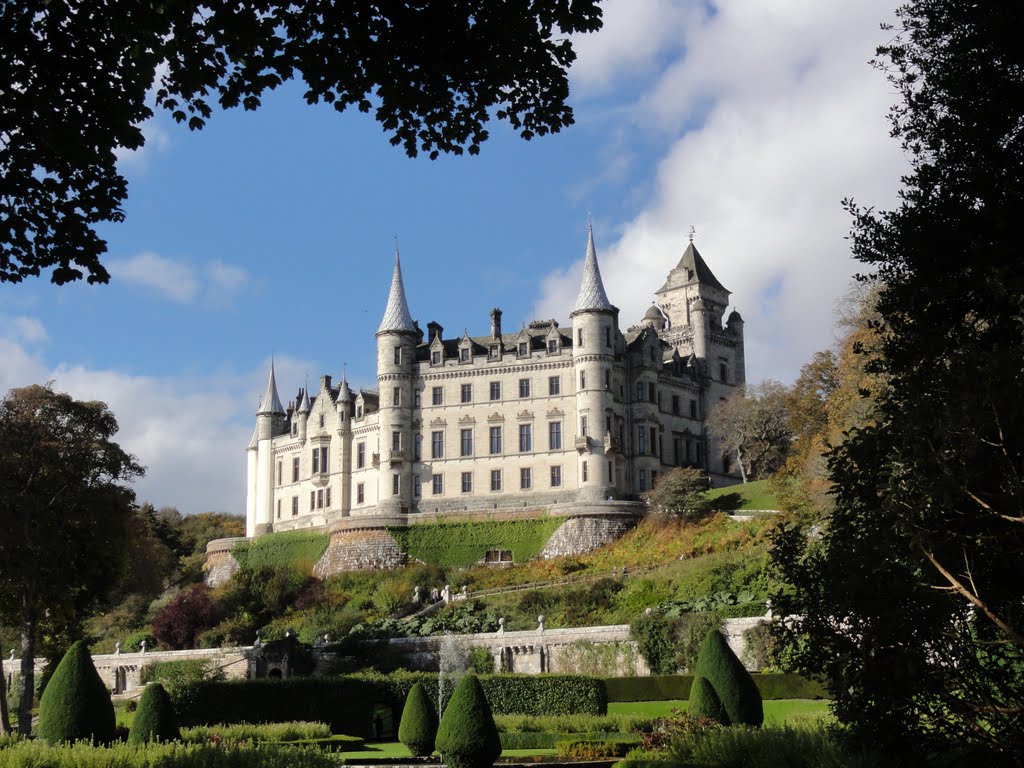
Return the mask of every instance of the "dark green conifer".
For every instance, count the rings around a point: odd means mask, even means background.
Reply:
[[[717,630],[713,630],[708,635],[702,645],[694,671],[695,679],[704,676],[714,689],[731,723],[758,726],[763,723],[763,709],[760,693],[750,674],[728,645],[723,635]]]
[[[128,740],[128,744],[145,744],[151,742],[162,742],[180,740],[181,737],[172,703],[163,685],[159,683],[150,683],[145,689],[140,699],[137,711],[131,727]]]
[[[40,702],[37,736],[50,743],[71,742],[82,740],[89,740],[95,743],[108,743],[113,740],[115,732],[115,715],[109,692],[96,671],[89,650],[82,640],[72,645],[56,668],[45,689]]]
[[[436,746],[448,768],[486,768],[492,765],[501,753],[500,740],[490,707],[481,685],[475,675],[467,673],[457,685],[441,718],[436,737]]]
[[[720,699],[711,683],[704,676],[697,676],[693,681],[690,691],[687,713],[692,716],[712,719],[724,725],[729,725],[730,721],[728,715],[723,706]]]
[[[417,681],[410,689],[401,718],[398,734],[399,741],[407,747],[414,756],[429,756],[434,750],[438,727],[438,720],[423,684]]]

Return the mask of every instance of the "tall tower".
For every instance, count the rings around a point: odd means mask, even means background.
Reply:
[[[578,454],[579,499],[594,501],[606,498],[613,486],[604,457],[604,443],[607,431],[607,422],[612,410],[612,393],[609,385],[614,356],[614,345],[617,334],[617,310],[609,301],[603,285],[598,265],[591,226],[588,230],[588,240],[580,291],[570,316],[573,327],[573,346],[572,350],[575,381],[577,419],[575,444]]]
[[[336,406],[339,419],[338,434],[340,442],[341,492],[341,513],[345,518],[351,514],[351,503],[352,441],[353,436],[351,419],[353,414],[353,397],[346,378],[343,377],[339,388]]]
[[[273,516],[273,461],[272,438],[284,431],[285,412],[277,391],[274,364],[272,360],[267,388],[257,413],[256,431],[254,435],[255,449],[255,461],[251,457],[247,463],[249,471],[248,486],[246,535],[250,537],[269,532],[272,528]],[[248,451],[253,452],[252,442]]]
[[[377,374],[379,390],[379,436],[380,470],[378,474],[378,512],[385,514],[399,514],[411,511],[412,504],[413,440],[412,417],[413,409],[413,375],[418,334],[406,301],[398,251],[396,246],[394,271],[385,312],[377,333]]]

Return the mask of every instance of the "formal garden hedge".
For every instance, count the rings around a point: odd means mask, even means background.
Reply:
[[[373,737],[373,713],[377,704],[390,707],[398,721],[409,691],[415,682],[422,682],[431,701],[436,701],[438,693],[437,675],[430,673],[400,673],[390,675],[370,674],[342,676],[330,678],[296,678],[198,682],[179,694],[190,703],[183,711],[181,726],[217,723],[255,723],[326,720],[332,732],[367,738]],[[573,675],[481,675],[480,681],[495,714],[542,715],[607,714],[607,696],[603,679]]]
[[[688,700],[693,679],[693,675],[667,675],[646,677],[606,678],[608,700],[614,702]],[[827,691],[820,683],[795,674],[783,673],[753,673],[752,677],[764,700],[795,699],[820,699],[828,697]]]
[[[301,531],[276,532],[273,536],[263,536],[236,544],[230,553],[242,568],[252,569],[293,567],[309,571],[321,558],[329,543],[329,535],[323,532]]]
[[[117,744],[110,747],[95,747],[83,741],[73,745],[48,746],[42,742],[25,740],[0,751],[0,768],[23,768],[43,766],[47,768],[148,768],[155,766],[162,768],[338,768],[338,762],[330,753],[316,746],[236,745],[229,749],[210,744],[157,743],[140,746]]]
[[[559,742],[573,741],[594,742],[614,741],[619,742],[628,742],[633,746],[638,746],[644,738],[641,734],[624,732],[604,732],[562,733],[540,732],[512,733],[502,732],[499,735],[503,750],[522,749],[556,749]]]
[[[445,567],[467,567],[483,560],[488,550],[510,550],[514,563],[523,563],[539,555],[554,532],[565,521],[565,517],[542,517],[528,520],[513,520],[423,523],[402,528],[388,529],[399,545],[412,558],[430,564]]]

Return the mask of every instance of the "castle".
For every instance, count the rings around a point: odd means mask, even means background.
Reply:
[[[420,513],[439,515],[545,509],[558,504],[601,504],[607,500],[633,498],[652,487],[660,474],[680,465],[704,467],[718,484],[736,482],[730,463],[706,428],[707,411],[745,382],[743,320],[734,310],[722,324],[730,293],[716,278],[691,241],[639,324],[620,331],[618,308],[610,302],[602,282],[591,229],[579,292],[565,329],[553,320],[535,321],[515,332],[503,332],[500,309],[492,310],[488,335],[445,338],[442,326],[430,321],[425,334],[409,311],[397,250],[389,296],[377,334],[377,389],[352,390],[344,379],[336,387],[325,374],[315,394],[302,389],[286,409],[278,394],[273,365],[247,453],[247,536],[308,527],[353,529],[398,524]]]

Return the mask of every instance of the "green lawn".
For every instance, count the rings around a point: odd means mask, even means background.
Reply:
[[[799,699],[788,699],[786,700],[765,700],[763,704],[766,724],[780,724],[829,717],[829,702],[825,700]],[[688,701],[682,700],[631,702],[611,702],[608,706],[608,714],[640,714],[656,716],[670,716],[673,709],[686,710]]]
[[[767,479],[748,483],[713,489],[706,494],[707,498],[712,500],[723,498],[729,503],[724,504],[724,510],[771,510],[778,509],[778,502],[770,492]]]

